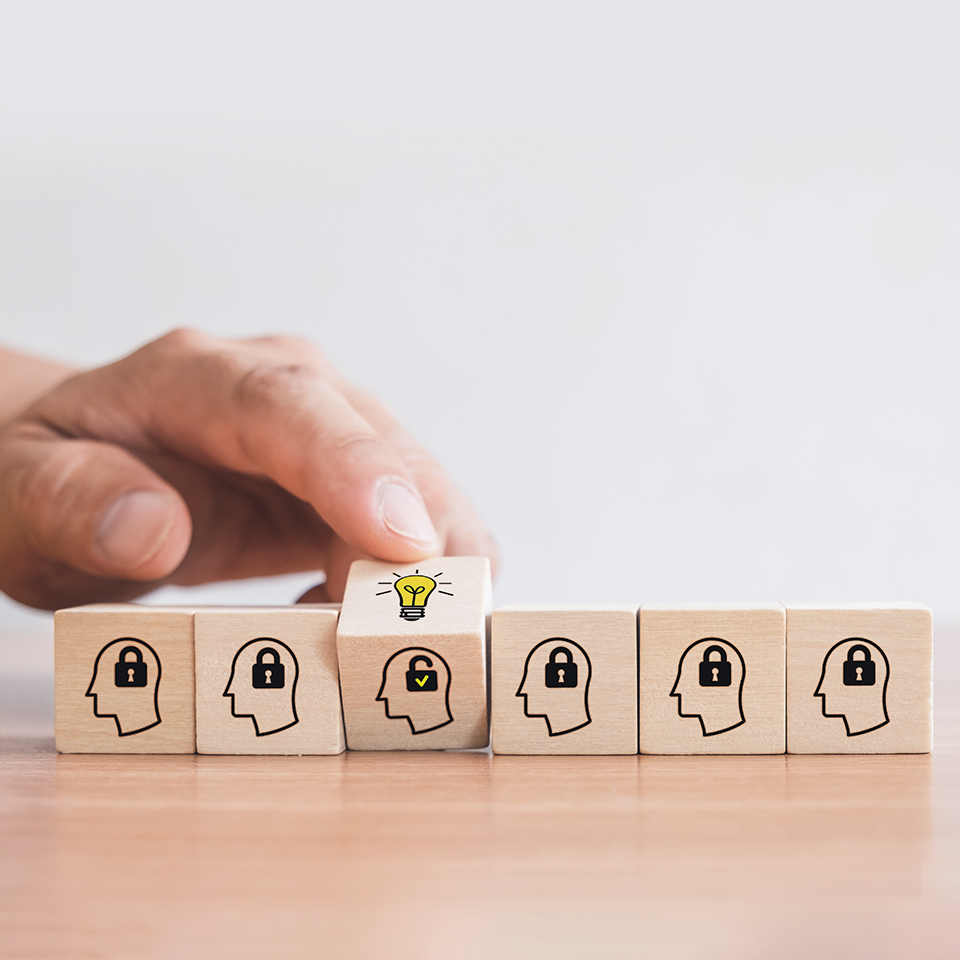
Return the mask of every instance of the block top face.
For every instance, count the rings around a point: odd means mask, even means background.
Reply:
[[[788,610],[801,611],[890,611],[894,610],[915,611],[926,611],[932,615],[932,609],[917,602],[886,602],[872,603],[868,602],[846,603],[802,603],[786,602],[782,605]]]
[[[559,603],[555,604],[514,604],[498,607],[495,612],[514,613],[575,613],[579,612],[594,613],[615,613],[622,612],[635,614],[638,608],[638,604],[574,604]]]
[[[407,634],[420,636],[470,634],[485,631],[484,621],[491,608],[490,565],[486,557],[445,557],[429,559],[412,564],[394,564],[375,561],[356,561],[352,564],[345,591],[338,631],[338,636],[402,636]]]
[[[644,603],[641,608],[645,612],[732,612],[771,611],[782,612],[783,606],[777,602],[759,602],[757,603]]]

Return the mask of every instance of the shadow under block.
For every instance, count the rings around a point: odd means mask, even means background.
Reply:
[[[196,751],[195,724],[193,608],[154,607],[134,604],[98,604],[60,610],[55,613],[55,721],[57,750],[66,753],[192,754]]]
[[[777,754],[785,752],[785,611],[779,604],[768,603],[751,605],[644,605],[640,608],[639,671],[639,752],[656,754]]]
[[[348,576],[337,634],[337,647],[347,744],[351,750],[411,750],[485,747],[488,743],[486,630],[491,594],[489,561],[485,558],[444,557],[407,565],[355,560]]]
[[[932,612],[920,604],[904,603],[896,604],[787,604],[787,752],[803,754],[929,753],[932,745]]]
[[[513,605],[494,610],[491,620],[491,720],[493,752],[501,754],[636,754],[637,746],[637,606]]]
[[[202,754],[291,755],[328,755],[341,753],[345,748],[338,680],[336,633],[339,604],[304,604],[288,607],[211,608],[198,610],[195,616],[197,715],[197,752]]]

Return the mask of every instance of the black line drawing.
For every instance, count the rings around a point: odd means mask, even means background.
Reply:
[[[377,584],[393,588],[374,594],[378,596],[390,595],[395,589],[400,601],[400,617],[411,622],[421,619],[426,615],[426,607],[428,599],[434,591],[447,596],[454,596],[451,592],[437,589],[441,586],[448,586],[452,583],[438,580],[444,574],[440,572],[431,577],[420,574],[418,567],[413,574],[402,575],[393,572],[396,579],[393,583],[386,581]]]
[[[260,637],[243,644],[234,656],[229,680],[222,696],[231,698],[231,715],[238,718],[248,718],[252,720],[257,737],[272,735],[299,723],[296,707],[296,690],[299,674],[299,665],[293,650],[286,644],[274,638]]]
[[[566,638],[554,637],[538,642],[526,656],[522,680],[515,696],[524,699],[524,715],[530,718],[541,718],[545,721],[550,737],[561,736],[582,728],[591,723],[588,699],[592,670],[590,658],[581,645]]]
[[[155,650],[144,641],[130,637],[122,637],[108,643],[99,652],[94,663],[93,674],[85,696],[93,698],[93,712],[96,717],[113,717],[120,737],[136,735],[161,723],[158,694],[161,675],[161,661]],[[101,671],[100,666],[102,658],[107,666]]]
[[[454,721],[449,704],[449,694],[452,677],[449,666],[443,657],[431,650],[420,647],[408,647],[394,653],[384,664],[381,686],[375,700],[383,703],[387,719],[406,719],[413,735],[417,735],[441,728]]]
[[[842,718],[849,738],[873,731],[889,723],[886,700],[890,669],[889,661],[884,651],[874,642],[863,638],[851,637],[834,644],[824,658],[820,678],[814,696],[820,697],[823,717]],[[877,671],[882,672],[882,683],[878,682]]]
[[[680,659],[676,680],[669,695],[676,698],[679,717],[699,719],[703,737],[719,735],[746,723],[743,711],[742,694],[746,671],[745,662],[739,650],[730,642],[714,636],[698,640],[686,648]]]

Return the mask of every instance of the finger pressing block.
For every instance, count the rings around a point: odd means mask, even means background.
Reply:
[[[195,718],[193,620],[194,608],[160,607],[132,604],[97,604],[60,610],[55,613],[55,651],[56,747],[62,753],[91,753],[174,754],[195,752]]]
[[[354,561],[348,578],[337,633],[337,646],[347,744],[353,750],[406,750],[484,747],[488,741],[486,674],[486,623],[491,603],[490,562],[484,557],[444,557],[406,566],[370,561]]]

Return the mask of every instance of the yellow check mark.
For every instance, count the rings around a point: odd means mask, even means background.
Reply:
[[[415,678],[416,681],[419,686],[423,687],[429,678],[430,677],[426,676],[422,679]]]

